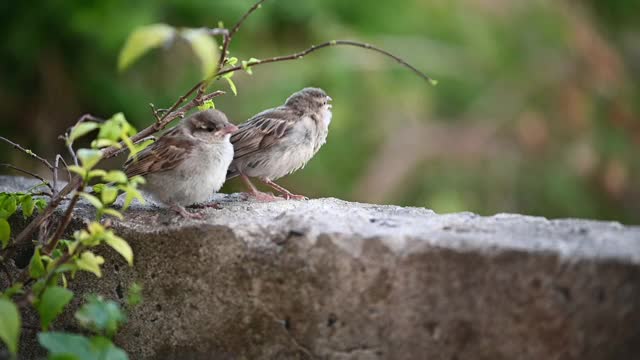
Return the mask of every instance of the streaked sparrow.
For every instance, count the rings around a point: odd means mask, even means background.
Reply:
[[[227,118],[223,112],[213,109],[193,114],[165,133],[156,141],[124,164],[124,170],[128,177],[140,175],[147,179],[143,189],[160,202],[170,207],[184,217],[201,218],[200,214],[191,214],[183,207],[207,201],[212,193],[218,191],[225,181],[227,170],[233,158],[233,147],[230,141],[231,133],[237,130],[236,126],[228,122]]]
[[[328,130],[332,115],[329,101],[333,100],[321,89],[317,88],[305,88],[290,96],[282,106],[263,111],[239,126],[239,130],[230,137],[234,148],[234,157],[227,175],[227,179],[240,176],[254,197],[264,201],[269,201],[277,198],[269,194],[258,191],[248,178],[253,177],[258,179],[281,194],[287,199],[306,199],[301,195],[293,194],[273,181],[304,167],[326,141]]]

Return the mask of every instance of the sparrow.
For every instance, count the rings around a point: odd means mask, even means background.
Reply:
[[[268,201],[279,199],[272,195],[258,191],[249,178],[256,178],[282,195],[286,199],[307,199],[301,195],[297,195],[278,185],[273,181],[304,167],[326,141],[328,129],[332,116],[330,101],[333,99],[320,88],[305,88],[293,94],[285,101],[284,105],[261,112],[239,125],[238,130],[230,137],[234,148],[234,156],[226,177],[228,179],[240,176],[252,195],[259,200]]]
[[[233,147],[230,141],[230,136],[238,128],[230,123],[223,112],[213,109],[198,112],[182,120],[174,127],[165,133],[152,144],[124,163],[125,174],[129,177],[140,175],[145,178],[146,183],[142,188],[156,200],[168,206],[185,218],[202,218],[200,214],[186,212],[185,206],[202,203],[208,200],[212,192],[217,192],[224,184],[227,171],[233,157]]]

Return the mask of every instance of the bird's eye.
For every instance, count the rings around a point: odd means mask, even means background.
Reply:
[[[215,128],[211,127],[207,127],[206,130],[206,131],[211,132],[215,131]]]

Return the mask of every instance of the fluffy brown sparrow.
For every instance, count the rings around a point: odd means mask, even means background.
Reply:
[[[227,118],[223,112],[213,109],[193,114],[165,133],[155,142],[127,161],[124,165],[124,170],[127,176],[141,175],[147,180],[143,189],[160,202],[170,207],[184,217],[201,218],[200,214],[192,214],[186,211],[184,206],[200,203],[207,201],[212,193],[218,191],[225,181],[227,170],[233,158],[233,147],[230,141],[231,133],[237,130],[236,126],[228,122]]]
[[[227,175],[227,179],[240,176],[250,191],[252,195],[260,200],[269,201],[277,198],[269,194],[258,191],[248,178],[253,176],[283,195],[287,199],[306,199],[301,195],[293,194],[273,181],[304,167],[326,141],[328,130],[332,115],[329,101],[333,100],[320,88],[305,88],[290,96],[282,106],[263,111],[239,126],[239,130],[231,136],[231,141],[234,147],[234,157]]]

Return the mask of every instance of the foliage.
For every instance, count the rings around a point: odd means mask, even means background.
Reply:
[[[75,151],[78,163],[67,167],[72,172],[80,176],[81,180],[65,216],[69,218],[78,198],[83,198],[96,208],[96,218],[83,229],[76,231],[70,239],[51,238],[36,247],[26,270],[27,280],[20,280],[4,291],[0,300],[0,339],[5,343],[12,354],[16,355],[21,324],[17,303],[26,302],[35,308],[40,318],[40,327],[44,331],[38,335],[41,345],[48,349],[52,359],[127,359],[126,354],[109,340],[125,320],[124,314],[117,303],[97,297],[89,297],[87,301],[76,313],[76,318],[82,327],[99,334],[89,338],[79,335],[47,331],[74,297],[74,293],[67,288],[68,276],[74,277],[77,271],[87,271],[101,278],[104,258],[94,253],[93,249],[103,244],[115,249],[132,267],[134,259],[132,249],[126,241],[115,234],[103,217],[108,216],[122,218],[122,213],[113,206],[118,195],[124,194],[125,200],[122,208],[126,210],[134,199],[145,202],[136,187],[145,181],[140,177],[128,178],[122,171],[116,170],[105,171],[96,167],[102,159],[102,147],[119,146],[121,142],[127,146],[131,157],[142,149],[129,138],[136,132],[120,112],[104,122],[86,121],[77,123],[66,135],[66,144],[72,149],[74,142],[97,130],[97,138],[91,142],[91,148],[83,148]],[[32,216],[35,210],[42,211],[47,205],[45,198],[29,193],[0,193],[0,237],[3,249],[12,247],[8,218],[20,210],[25,218]],[[92,183],[100,181],[98,196],[83,191]],[[139,286],[135,284],[133,302],[140,303]]]

